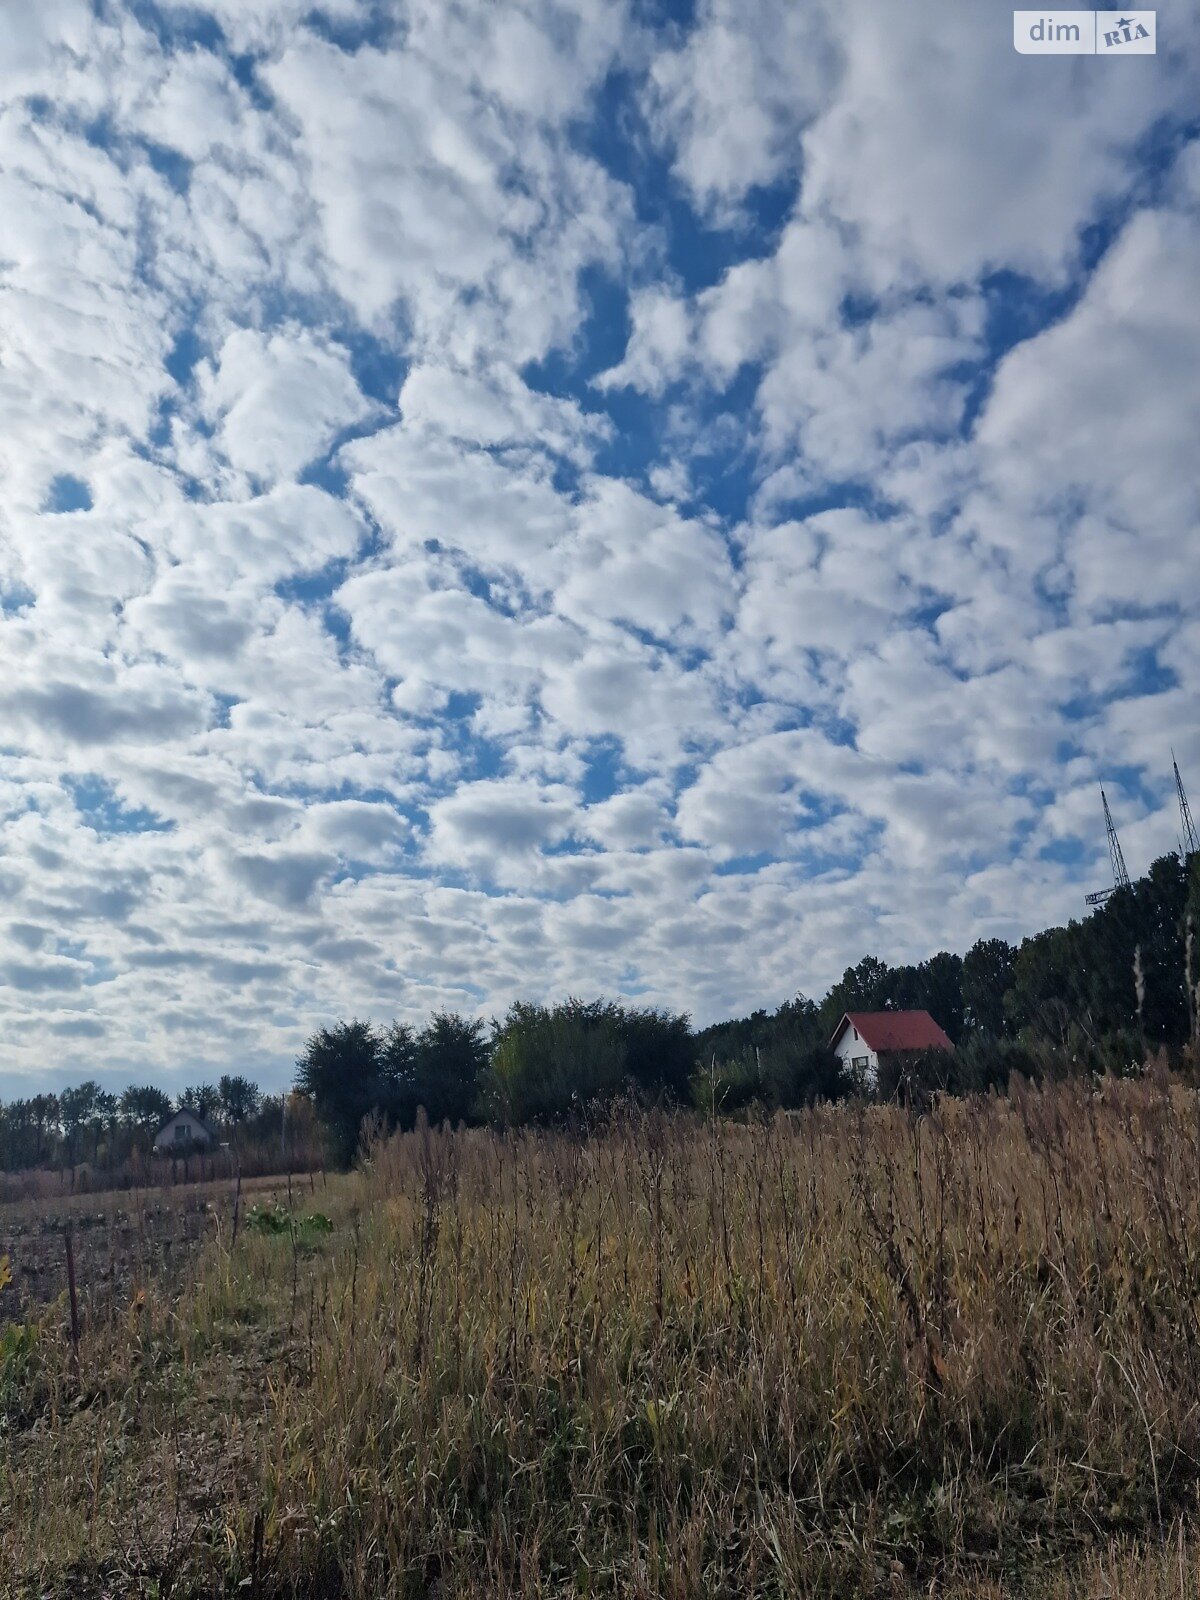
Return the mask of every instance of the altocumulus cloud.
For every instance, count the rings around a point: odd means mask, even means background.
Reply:
[[[1104,775],[1135,865],[1173,844],[1166,745],[1200,776],[1196,439],[1200,434],[1200,143],[1193,137],[1200,17],[1165,12],[1159,56],[1124,62],[1016,57],[993,8],[867,1],[700,0],[686,26],[611,0],[46,1],[7,5],[0,77],[0,711],[5,727],[0,775],[0,1092],[46,1071],[173,1075],[235,1062],[279,1083],[306,1031],[337,1014],[416,1015],[437,1004],[489,1015],[513,997],[618,991],[712,1016],[821,987],[868,947],[897,960],[1066,917],[1102,870],[1093,794]]]

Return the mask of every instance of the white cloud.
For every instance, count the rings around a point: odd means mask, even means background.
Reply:
[[[599,82],[620,37],[621,7],[590,8],[570,26],[552,5],[538,17],[517,19],[490,5],[430,10],[415,6],[406,47],[391,52],[366,46],[351,55],[311,38],[294,40],[264,74],[276,96],[299,126],[334,283],[365,320],[376,321],[398,304],[411,320],[417,348],[436,348],[469,368],[485,348],[489,359],[533,360],[572,335],[580,314],[578,274],[589,262],[614,261],[627,220],[624,197],[599,165],[574,151],[561,137],[562,127]],[[531,32],[542,44],[520,53]]]
[[[1143,211],[1132,219],[1096,273],[1072,316],[1015,350],[1002,365],[978,432],[983,480],[980,499],[991,508],[982,530],[1024,561],[1043,565],[1060,540],[1081,615],[1095,615],[1134,599],[1143,606],[1197,600],[1196,575],[1189,548],[1200,513],[1200,490],[1189,467],[1200,422],[1200,316],[1191,289],[1200,252],[1200,214],[1191,209]]]
[[[341,1013],[418,1016],[437,1003],[493,1014],[513,996],[623,990],[711,1017],[822,986],[868,946],[895,959],[1076,914],[1089,874],[1060,861],[1079,842],[1103,870],[1095,780],[1133,765],[1141,792],[1112,791],[1133,865],[1174,841],[1166,747],[1200,773],[1189,702],[1199,665],[1196,570],[1198,147],[1163,156],[1195,94],[1195,16],[1173,17],[1162,55],[1117,71],[1016,57],[978,8],[896,15],[882,0],[812,6],[704,0],[689,23],[663,28],[599,0],[406,0],[369,18],[348,0],[170,0],[180,39],[130,6],[48,1],[12,12],[0,82],[0,704],[6,735],[0,774],[0,1011],[8,1072],[140,1073],[236,1059],[281,1082],[307,1030]]]
[[[237,50],[261,50],[288,37],[293,29],[312,10],[307,0],[208,0],[203,9],[216,20],[233,48]],[[355,15],[355,0],[322,0],[321,11],[335,21],[351,22]],[[197,9],[192,0],[161,0],[165,9],[190,13]]]
[[[606,418],[586,414],[576,401],[556,398],[531,390],[513,370],[503,367],[484,373],[466,373],[443,365],[421,364],[409,370],[400,393],[400,405],[407,427],[418,432],[432,431],[458,441],[487,447],[535,445],[583,465],[590,461],[594,442],[612,433]]]
[[[564,840],[572,830],[577,811],[571,791],[559,786],[546,786],[527,781],[484,780],[460,786],[454,794],[430,806],[430,834],[428,852],[432,859],[450,865],[464,864],[486,878],[506,877],[513,869],[514,861]]]
[[[675,170],[702,206],[720,213],[742,199],[749,189],[789,175],[795,170],[800,129],[819,104],[837,69],[837,48],[819,8],[797,6],[786,0],[703,0],[694,26],[676,48],[659,52],[650,65],[648,99],[658,133],[675,147]]]
[[[166,503],[151,521],[145,533],[174,558],[196,567],[210,584],[219,588],[249,576],[262,586],[322,569],[329,563],[354,556],[365,533],[361,522],[347,503],[312,485],[282,485],[254,498],[203,503],[180,499]]]
[[[391,806],[377,802],[370,803],[356,800],[342,800],[311,805],[306,809],[304,827],[313,837],[326,843],[346,859],[387,861],[410,833],[410,825]]]
[[[212,713],[205,697],[188,691],[171,675],[147,663],[115,671],[102,659],[79,656],[40,663],[51,668],[50,675],[10,675],[0,694],[0,703],[8,720],[30,745],[48,749],[66,742],[82,748],[165,738],[204,728]]]
[[[680,796],[676,819],[683,838],[708,845],[724,858],[766,853],[779,854],[789,850],[792,832],[804,817],[804,804],[796,791],[804,782],[799,766],[804,744],[802,737],[779,733],[722,751],[703,769],[696,782]]]
[[[592,619],[627,623],[664,637],[684,628],[709,647],[735,602],[735,580],[725,541],[716,525],[681,517],[612,480],[595,479],[575,513],[573,535],[554,556],[556,609],[587,627]]]
[[[586,813],[587,834],[611,851],[624,851],[657,846],[671,830],[672,825],[665,808],[663,790],[646,786],[636,789],[629,789],[588,806]]]
[[[199,375],[200,409],[206,420],[215,425],[221,449],[232,464],[255,479],[270,482],[291,478],[329,447],[338,431],[370,416],[371,409],[352,377],[346,352],[293,328],[276,331],[268,337],[248,328],[229,334],[214,364],[202,367]]]
[[[353,488],[399,550],[418,550],[430,540],[461,550],[471,562],[484,567],[535,565],[564,534],[569,516],[567,504],[554,485],[551,463],[527,451],[505,461],[484,450],[468,450],[440,435],[396,427],[347,446],[341,456],[352,473]]]
[[[684,366],[694,339],[691,311],[686,301],[668,289],[656,286],[633,293],[630,305],[631,332],[625,360],[599,376],[595,382],[600,390],[609,390],[628,385],[659,397],[668,383],[678,376]]]
[[[90,454],[107,433],[141,438],[149,427],[159,400],[172,386],[162,365],[171,345],[171,311],[165,297],[148,283],[131,293],[138,266],[138,200],[111,159],[77,139],[32,127],[12,107],[0,113],[0,207],[7,219],[0,269],[0,462],[8,504],[31,510],[40,509],[53,478],[65,470],[86,479]]]

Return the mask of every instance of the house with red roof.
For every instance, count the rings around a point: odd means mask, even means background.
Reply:
[[[897,1056],[912,1055],[931,1050],[953,1051],[952,1041],[925,1009],[844,1014],[830,1042],[831,1047],[852,1080],[868,1088],[877,1085],[881,1060]]]

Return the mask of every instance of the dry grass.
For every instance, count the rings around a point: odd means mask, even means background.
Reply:
[[[1023,1092],[1010,1101],[942,1104],[921,1119],[894,1108],[822,1110],[756,1127],[629,1115],[592,1136],[421,1132],[374,1145],[364,1173],[323,1198],[334,1232],[219,1233],[194,1284],[175,1302],[154,1294],[85,1336],[80,1376],[62,1339],[48,1332],[21,1383],[0,1465],[0,1558],[36,1592],[352,1597],[552,1595],[691,1596],[1200,1596],[1200,1567],[1189,1533],[1200,1475],[1200,1116],[1194,1094],[1161,1081]]]

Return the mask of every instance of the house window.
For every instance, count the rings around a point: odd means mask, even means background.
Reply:
[[[865,1073],[869,1065],[869,1057],[865,1056],[856,1056],[851,1059],[851,1065],[854,1070],[859,1073]]]
[[[176,1141],[185,1141],[191,1137],[191,1131],[187,1124],[176,1124],[174,1132],[174,1137]]]

